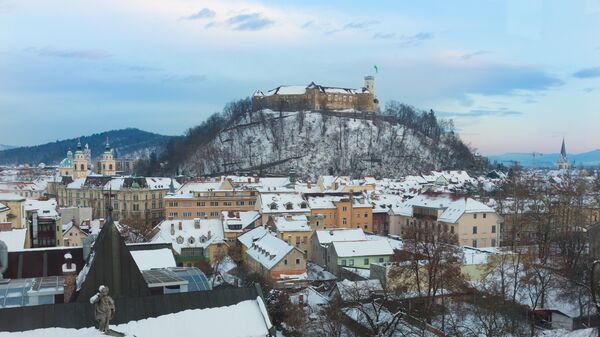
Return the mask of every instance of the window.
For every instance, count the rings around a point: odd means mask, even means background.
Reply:
[[[364,265],[368,266],[369,264],[369,258],[365,258],[364,261]]]
[[[474,219],[477,219],[477,213],[474,213],[473,216]]]
[[[196,204],[197,206],[201,207],[205,206],[205,202],[203,201],[200,201],[196,202]]]
[[[192,217],[192,212],[183,212],[183,217]]]
[[[491,246],[494,247],[496,246],[496,239],[491,239]]]
[[[296,260],[296,265],[300,265],[300,260],[298,257]]]
[[[368,213],[364,213],[364,217],[367,218],[368,218]]]
[[[139,204],[133,204],[133,210],[135,211],[139,211]]]
[[[239,206],[244,206],[245,202],[243,201],[236,201],[236,205]]]
[[[176,217],[178,216],[178,212],[169,212],[169,216],[172,217]]]
[[[277,209],[277,205],[276,203],[272,203],[271,205],[270,203],[270,208],[271,210],[275,210]]]
[[[345,206],[343,206],[342,209],[342,211],[345,211],[343,212],[347,211],[347,207]]]
[[[286,205],[286,209],[288,210],[292,210],[293,208],[293,204],[291,203],[287,203]]]
[[[210,201],[210,206],[213,207],[215,207],[219,205],[218,202],[214,201],[212,201],[211,203]]]
[[[472,234],[477,234],[477,226],[473,226],[472,230]]]
[[[484,214],[483,212],[482,216],[485,220],[487,214],[485,212]]]
[[[347,224],[347,222],[346,218],[343,218],[342,220],[342,224],[345,225]]]
[[[365,224],[364,227],[366,229],[368,229],[368,224]]]
[[[288,263],[287,259],[284,259],[284,265],[287,265]]]
[[[210,212],[210,216],[212,217],[216,217],[219,216],[219,212]]]
[[[300,243],[300,237],[297,236],[296,239],[296,245],[297,247]]]
[[[378,261],[380,262],[378,263],[383,263],[384,262],[384,258],[382,257],[380,257]]]
[[[492,225],[491,230],[492,233],[496,233],[496,225]]]
[[[168,203],[169,207],[177,207],[178,205],[178,203],[176,202],[170,202]]]
[[[227,206],[232,206],[232,202],[228,201],[226,201],[222,203],[224,204],[222,205]]]
[[[197,212],[196,215],[198,217],[203,217],[205,216],[205,212]]]
[[[349,262],[349,266],[354,266],[354,259],[350,259]]]
[[[307,204],[304,202],[302,202],[300,206],[301,206],[302,209],[306,209],[307,208]]]
[[[477,245],[477,241],[478,240],[474,239],[472,241],[472,247],[475,247],[476,249]]]
[[[250,206],[255,205],[256,201],[248,201],[248,205],[252,205]]]
[[[454,233],[454,226],[451,226],[450,229],[450,233]]]
[[[347,265],[347,261],[344,259],[341,260],[341,265],[344,266],[346,266]]]

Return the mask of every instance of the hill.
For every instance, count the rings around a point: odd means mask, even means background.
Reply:
[[[14,146],[2,144],[0,144],[0,151],[14,148],[16,147]]]
[[[160,151],[171,137],[148,132],[133,128],[126,128],[128,129],[115,130],[84,136],[80,138],[83,145],[88,144],[91,150],[93,159],[100,156],[103,151],[107,137],[117,157],[146,157],[152,152]],[[35,146],[19,147],[0,151],[0,164],[6,165],[21,164],[26,164],[36,165],[40,163],[53,164],[57,164],[65,157],[68,150],[75,150],[77,142],[77,138],[72,138],[53,142]]]
[[[532,167],[534,164],[531,153],[505,153],[507,154],[488,156],[490,162],[497,162],[505,165],[509,165],[513,162],[518,162],[521,166],[528,167]],[[567,158],[570,163],[575,163],[576,166],[600,166],[600,149],[590,151],[576,154],[567,154]],[[538,168],[554,168],[557,161],[560,155],[559,153],[548,153],[536,156],[534,165]]]
[[[293,171],[302,177],[330,174],[341,174],[355,176],[371,175],[391,177],[437,169],[479,169],[484,165],[457,136],[453,131],[451,122],[437,120],[433,111],[425,112],[394,102],[388,105],[382,115],[364,114],[360,112],[302,111],[278,112],[267,110],[252,112],[250,100],[246,99],[228,104],[222,113],[214,114],[201,125],[188,130],[185,136],[172,139],[161,157],[148,163],[139,174],[158,173],[171,174],[176,171],[188,175],[209,175],[239,173],[274,174],[288,174]]]

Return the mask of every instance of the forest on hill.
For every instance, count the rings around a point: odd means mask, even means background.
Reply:
[[[88,144],[93,158],[99,157],[104,150],[106,141],[108,139],[116,157],[131,158],[142,158],[147,157],[152,153],[161,152],[165,144],[167,144],[171,137],[144,131],[134,128],[125,128],[127,129],[115,130],[80,137],[82,145]],[[77,144],[77,138],[71,138],[34,146],[18,147],[0,151],[0,164],[7,165],[28,164],[33,165],[37,165],[41,163],[50,164],[57,164],[66,156],[67,150],[75,151]]]
[[[191,175],[244,174],[282,175],[293,173],[301,177],[313,177],[326,174],[358,176],[378,176],[393,177],[435,170],[453,169],[473,171],[481,171],[488,165],[487,160],[474,154],[474,150],[465,144],[455,132],[452,120],[438,119],[432,110],[422,111],[410,106],[396,102],[389,102],[380,114],[369,114],[358,112],[314,111],[277,111],[265,110],[253,112],[250,99],[246,98],[227,104],[221,113],[215,113],[199,125],[189,129],[184,136],[172,138],[165,147],[165,151],[137,164],[138,174],[150,175],[154,174],[167,175],[178,174]]]

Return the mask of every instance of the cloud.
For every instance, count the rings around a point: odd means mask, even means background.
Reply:
[[[313,20],[309,20],[311,21],[308,21],[301,25],[301,29],[302,28],[304,29],[309,28],[315,25],[315,21]]]
[[[593,67],[589,68],[585,68],[573,73],[573,77],[580,78],[591,78],[600,77],[600,67]]]
[[[149,72],[158,71],[162,71],[165,69],[161,68],[148,66],[133,66],[129,67],[129,70],[137,72]]]
[[[471,53],[463,54],[461,57],[462,59],[467,60],[477,56],[488,54],[491,54],[492,52],[493,51],[483,50],[479,50]]]
[[[584,92],[589,93],[590,93],[596,90],[596,88],[590,87],[587,88],[586,89],[585,87]]]
[[[172,75],[168,76],[163,79],[163,82],[177,82],[187,84],[197,83],[206,81],[207,77],[203,74],[192,74],[190,75]]]
[[[391,39],[397,36],[395,35],[397,34],[393,33],[377,32],[373,34],[373,38],[378,39]]]
[[[364,21],[359,21],[351,22],[345,25],[343,29],[365,29],[380,23],[380,21],[376,20],[362,20]]]
[[[225,23],[230,28],[234,30],[247,31],[254,31],[268,28],[274,24],[274,21],[264,17],[261,13],[252,13],[248,14],[242,14],[231,17],[227,19]]]
[[[419,32],[419,33],[412,35],[404,35],[400,36],[400,40],[402,45],[407,46],[415,46],[419,45],[425,41],[428,40],[433,39],[435,35],[431,32]]]
[[[196,20],[203,19],[212,18],[214,17],[216,13],[214,10],[208,8],[204,8],[199,11],[189,16],[183,17],[179,19],[182,20]]]
[[[107,58],[114,56],[113,55],[103,50],[99,49],[84,49],[80,50],[74,49],[60,49],[53,47],[48,46],[41,48],[30,47],[25,49],[25,51],[36,54],[39,56],[62,58],[87,59],[90,60],[104,59]]]
[[[471,110],[468,112],[463,113],[453,112],[437,112],[440,117],[472,118],[485,117],[487,116],[506,117],[516,117],[524,114],[521,112],[510,110],[504,108],[500,108],[495,110],[489,109],[481,109]]]

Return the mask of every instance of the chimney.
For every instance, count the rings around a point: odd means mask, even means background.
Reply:
[[[311,182],[309,181],[307,181],[307,188],[310,189],[311,189]]]
[[[194,227],[195,229],[199,229],[200,227],[200,219],[194,219]]]
[[[179,231],[182,231],[182,223],[180,220],[178,223],[178,227]]]
[[[175,224],[173,223],[171,223],[171,235],[174,235],[175,233]]]
[[[72,261],[72,255],[69,253],[64,254],[65,262],[62,266],[62,271],[64,279],[64,284],[63,282],[64,290],[64,303],[69,303],[73,299],[76,289],[76,275],[77,277],[76,269],[76,265]]]
[[[259,178],[257,175],[255,178],[254,176],[255,183],[258,183],[259,182]]]

